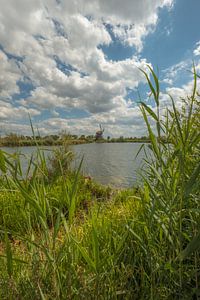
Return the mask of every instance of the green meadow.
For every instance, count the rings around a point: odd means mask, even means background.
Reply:
[[[74,154],[65,146],[61,146],[48,163],[39,147],[35,157],[31,157],[25,174],[22,172],[20,156],[7,153],[0,149],[0,167],[1,171],[0,184],[0,299],[144,299],[199,299],[200,295],[200,167],[200,105],[197,84],[198,76],[194,68],[193,91],[183,99],[181,108],[177,108],[175,102],[172,98],[170,108],[166,109],[165,116],[161,115],[160,102],[160,85],[157,77],[150,67],[151,78],[145,73],[155,105],[155,111],[141,101],[140,107],[148,132],[150,153],[146,154],[145,162],[146,166],[143,172],[143,185],[139,188],[135,187],[127,190],[116,190],[102,186],[81,175],[81,162],[77,171],[72,171],[71,166]],[[145,151],[141,144],[140,151]]]

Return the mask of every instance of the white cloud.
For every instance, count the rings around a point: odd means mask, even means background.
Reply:
[[[123,109],[123,104],[120,109],[113,109],[109,112],[95,114],[81,119],[67,118],[69,119],[61,118],[53,118],[45,120],[38,124],[39,129],[41,134],[46,134],[49,132],[58,133],[62,129],[73,134],[83,134],[88,135],[95,134],[96,130],[98,130],[98,124],[102,124],[105,129],[105,136],[117,136],[121,135],[126,136],[138,136],[146,134],[146,130],[145,126],[140,126],[143,122],[139,107],[134,107],[127,109],[127,107]]]
[[[57,128],[63,124],[60,120],[57,109],[68,110],[72,108],[81,109],[89,113],[91,117],[78,121],[83,124],[77,130],[84,128],[88,133],[96,122],[108,122],[109,132],[116,129],[126,131],[128,124],[133,124],[128,128],[133,131],[141,126],[141,120],[138,116],[138,110],[129,106],[125,99],[127,87],[137,88],[139,83],[146,81],[139,68],[146,69],[147,59],[134,56],[122,61],[113,61],[106,58],[100,46],[112,44],[112,40],[108,28],[108,24],[115,35],[121,42],[135,47],[139,52],[142,48],[144,37],[155,28],[158,20],[158,12],[163,6],[170,8],[174,0],[144,0],[140,1],[132,0],[118,1],[94,0],[60,1],[60,4],[53,0],[36,0],[32,1],[18,0],[0,0],[1,7],[0,16],[0,43],[6,53],[0,52],[1,67],[0,78],[1,97],[8,100],[8,104],[1,103],[2,110],[0,116],[1,120],[15,120],[23,119],[28,112],[36,116],[43,110],[49,110],[55,117],[41,123],[44,132],[48,123],[57,121]],[[17,105],[13,100],[12,96],[20,91],[17,83],[25,77],[31,82],[34,87],[29,96],[24,99],[19,100]],[[70,71],[62,71],[61,67]],[[134,122],[130,123],[133,117]],[[5,53],[12,54],[7,56]]]
[[[190,64],[191,66],[191,61],[187,60],[184,60],[162,71],[163,77],[164,77],[163,82],[171,85],[175,82],[174,81],[178,79],[178,77],[179,77],[183,75],[183,72],[188,72],[189,68]]]
[[[17,82],[21,77],[20,71],[14,60],[8,60],[6,55],[0,50],[0,66],[1,64],[0,71],[0,97],[2,98],[9,99],[12,94],[19,92],[19,88],[18,87]]]
[[[191,97],[191,96],[193,92],[194,84],[194,79],[190,80],[185,84],[179,87],[174,86],[172,87],[167,87],[165,93],[161,93],[160,98],[160,106],[163,113],[166,109],[167,108],[172,109],[172,101],[170,97],[169,98],[169,94],[174,100],[176,108],[179,109],[182,107],[183,103],[183,99],[187,100],[187,97]],[[200,94],[200,90],[199,86],[200,82],[200,79],[197,78],[197,93]],[[198,68],[200,67],[200,63],[197,67]]]
[[[143,44],[142,39],[155,28],[155,26],[158,20],[158,9],[165,6],[169,8],[173,5],[173,0],[157,0],[147,1],[127,0],[123,1],[119,0],[114,1],[98,0],[90,1],[88,0],[83,2],[88,3],[87,9],[87,13],[103,19],[104,21],[113,26],[113,33],[123,42],[136,47],[139,52],[142,48]]]
[[[40,111],[37,110],[32,108],[26,108],[22,106],[17,107],[13,107],[13,105],[9,103],[4,101],[0,101],[0,120],[4,120],[2,119],[9,120],[20,120],[24,118],[29,118],[28,115],[35,116],[40,115]]]
[[[83,77],[82,77],[80,73],[75,71],[71,72],[70,76],[66,75],[56,68],[56,62],[48,57],[43,65],[43,60],[39,59],[33,67],[29,58],[28,62],[25,58],[24,64],[26,71],[38,87],[32,92],[29,98],[20,102],[26,105],[32,104],[41,109],[49,109],[55,107],[69,108],[73,107],[83,109],[93,113],[108,111],[115,107],[121,106],[121,96],[126,96],[126,87],[130,86],[133,88],[137,87],[139,82],[146,81],[139,69],[140,68],[146,69],[146,59],[138,60],[137,57],[118,62],[106,61],[101,50],[97,50],[89,57],[84,69],[91,74]]]
[[[196,42],[196,47],[193,52],[194,55],[196,56],[200,56],[200,40],[197,44]]]

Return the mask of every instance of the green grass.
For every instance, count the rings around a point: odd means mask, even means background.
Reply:
[[[0,151],[0,168],[3,174],[0,183],[0,299],[154,299],[198,299],[200,292],[200,198],[199,179],[200,167],[199,96],[197,90],[197,75],[194,67],[194,85],[192,95],[186,98],[181,109],[177,109],[172,98],[172,108],[166,111],[165,117],[161,116],[159,80],[150,67],[151,78],[145,73],[155,104],[154,111],[144,103],[141,103],[141,111],[149,133],[151,155],[146,157],[146,167],[143,173],[143,188],[116,191],[103,187],[80,175],[81,166],[75,173],[70,170],[71,153],[67,150],[56,153],[50,169],[39,147],[36,159],[30,161],[26,176],[22,178],[20,159]]]

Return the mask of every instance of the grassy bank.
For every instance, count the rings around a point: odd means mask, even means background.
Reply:
[[[151,156],[146,157],[146,168],[143,174],[144,182],[143,188],[117,191],[97,185],[88,178],[83,178],[80,174],[81,165],[75,174],[70,171],[71,152],[58,153],[50,168],[46,163],[43,153],[38,150],[37,159],[31,160],[26,175],[22,178],[20,161],[15,157],[0,151],[0,166],[3,173],[0,183],[1,188],[0,193],[0,299],[7,299],[198,299],[200,292],[200,202],[199,175],[200,171],[199,96],[197,92],[197,76],[194,69],[194,85],[192,95],[184,100],[182,110],[177,109],[172,98],[172,108],[166,112],[166,116],[160,118],[159,82],[151,69],[153,82],[149,84],[156,106],[154,112],[145,103],[141,103],[141,112],[146,123],[150,139]],[[156,130],[150,126],[154,121]]]

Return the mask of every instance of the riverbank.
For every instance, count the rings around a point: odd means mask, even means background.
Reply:
[[[119,191],[98,185],[88,178],[80,178],[74,191],[74,181],[71,177],[64,182],[62,178],[58,178],[53,184],[34,183],[34,188],[26,189],[12,186],[13,191],[5,190],[0,192],[0,212],[1,228],[0,257],[1,261],[0,268],[1,279],[0,284],[0,298],[5,300],[9,292],[12,298],[27,299],[54,299],[88,298],[92,295],[107,298],[116,293],[115,289],[118,288],[118,294],[123,289],[122,296],[125,292],[127,297],[131,297],[132,289],[124,290],[124,286],[131,276],[130,266],[119,266],[117,260],[122,258],[125,254],[124,242],[128,241],[126,233],[127,220],[137,215],[139,208],[138,198],[139,194],[136,190]],[[65,194],[64,186],[71,195]],[[117,279],[121,276],[120,285]],[[98,278],[101,272],[102,278]],[[29,192],[29,197],[25,192]]]

